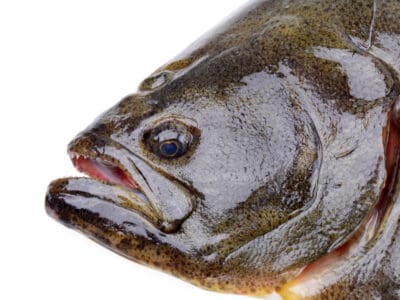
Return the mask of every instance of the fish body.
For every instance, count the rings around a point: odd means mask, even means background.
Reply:
[[[400,105],[400,2],[393,0],[324,0],[269,0],[251,2],[224,23],[198,40],[178,56],[157,70],[142,82],[137,92],[123,99],[99,117],[69,144],[68,151],[75,166],[91,177],[58,179],[50,184],[46,198],[46,209],[51,216],[127,258],[165,271],[204,288],[224,292],[261,296],[277,291],[284,299],[398,299],[400,295],[400,182],[398,176]]]

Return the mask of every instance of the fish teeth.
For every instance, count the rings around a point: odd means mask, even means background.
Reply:
[[[75,159],[78,160],[82,158],[84,158],[82,159],[88,158],[88,157],[82,154],[74,152],[70,152],[68,153],[71,158],[71,159]]]

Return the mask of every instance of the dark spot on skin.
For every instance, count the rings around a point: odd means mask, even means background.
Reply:
[[[131,240],[127,238],[123,238],[116,246],[118,249],[124,252],[126,252],[132,248]]]
[[[110,246],[112,245],[108,238],[102,234],[98,233],[94,233],[93,236],[95,239],[101,243],[106,246]]]

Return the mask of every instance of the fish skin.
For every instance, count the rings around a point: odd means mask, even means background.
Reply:
[[[287,299],[398,299],[400,295],[400,201],[400,182],[397,178],[397,154],[394,160],[394,172],[389,171],[388,153],[398,154],[398,146],[390,148],[389,138],[398,139],[399,133],[391,119],[392,107],[400,93],[400,2],[392,0],[319,1],[315,0],[253,1],[224,23],[206,35],[143,81],[136,93],[125,98],[101,116],[69,144],[69,152],[115,164],[135,180],[146,194],[148,203],[143,204],[125,187],[86,178],[59,179],[50,184],[46,198],[46,209],[51,216],[129,259],[158,268],[204,288],[238,294],[265,295],[276,290]],[[359,229],[383,197],[387,203],[380,223],[373,236],[343,263],[324,273],[312,289],[296,294],[282,288],[297,278],[305,267],[339,248]],[[183,128],[194,137],[190,148],[184,156],[170,160],[161,159],[146,147],[144,135],[163,126]],[[383,195],[384,187],[391,184],[390,191]]]

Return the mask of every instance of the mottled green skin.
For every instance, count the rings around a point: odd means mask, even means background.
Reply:
[[[46,200],[47,211],[62,222],[79,230],[113,250],[136,261],[154,266],[203,287],[227,292],[253,294],[267,294],[294,277],[308,264],[338,247],[357,229],[378,201],[386,179],[385,152],[391,107],[399,94],[400,48],[400,1],[382,1],[359,0],[355,1],[281,0],[277,1],[254,1],[143,82],[137,93],[124,99],[99,118],[70,144],[69,151],[114,162],[135,179],[140,178],[153,185],[154,199],[158,214],[154,217],[117,205],[122,194],[129,198],[123,188],[83,178],[57,180],[51,184]],[[380,231],[361,252],[350,260],[342,269],[333,271],[336,277],[312,297],[323,299],[369,299],[375,296],[392,299],[400,296],[400,203],[396,202],[400,187],[396,187]],[[173,160],[160,159],[143,145],[143,133],[166,118],[174,122],[191,123],[201,134],[187,156]],[[171,195],[154,190],[154,186],[166,186]],[[184,214],[180,216],[174,209],[180,205]]]

